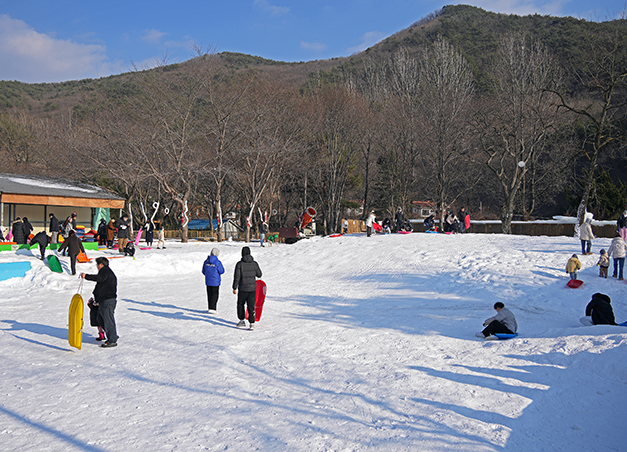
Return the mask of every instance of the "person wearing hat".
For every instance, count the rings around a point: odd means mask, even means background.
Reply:
[[[373,224],[375,220],[375,213],[372,209],[366,221],[367,235],[367,237],[370,237],[372,233],[373,225]]]
[[[609,256],[606,252],[605,249],[601,249],[600,252],[600,256],[599,260],[596,265],[599,266],[599,276],[602,277],[607,278],[608,274],[608,269],[610,264],[610,260]]]
[[[208,310],[209,314],[215,313],[217,310],[217,304],[219,296],[219,287],[221,283],[221,275],[225,272],[222,262],[218,259],[219,251],[217,248],[213,248],[210,254],[205,261],[203,265],[202,272],[205,278],[208,302]]]
[[[114,313],[117,302],[117,277],[109,267],[109,262],[107,258],[103,257],[96,258],[97,274],[89,274],[81,273],[80,277],[97,283],[93,291],[94,301],[98,306],[97,320],[97,324],[103,326],[107,340],[100,346],[106,348],[117,346],[118,337]]]
[[[580,322],[585,326],[599,325],[603,324],[610,325],[617,325],[611,304],[611,300],[609,296],[599,293],[592,294],[592,299],[586,307],[585,317],[580,318]]]
[[[249,329],[253,330],[255,321],[256,282],[256,278],[259,278],[263,275],[258,263],[253,259],[249,246],[242,247],[242,259],[236,264],[232,288],[233,288],[233,294],[238,294],[237,305],[237,313],[239,321],[236,327],[241,328],[245,327],[246,308],[248,309]]]

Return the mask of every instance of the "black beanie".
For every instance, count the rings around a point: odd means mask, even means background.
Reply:
[[[251,254],[250,248],[247,246],[246,246],[242,248],[242,257],[246,256]]]

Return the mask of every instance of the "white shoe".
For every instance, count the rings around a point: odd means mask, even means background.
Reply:
[[[484,334],[480,331],[476,333],[475,334],[476,337],[485,338]]]
[[[242,320],[238,322],[236,326],[239,328],[245,328],[246,326],[246,324],[244,320]]]
[[[208,312],[209,314],[213,314],[217,313],[217,310],[209,309]]]
[[[249,327],[249,331],[250,329],[251,331],[255,329],[254,323],[251,323]]]
[[[498,337],[494,335],[491,335],[486,337],[486,340],[499,340],[499,338]]]

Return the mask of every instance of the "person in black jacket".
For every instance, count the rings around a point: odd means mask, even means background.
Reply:
[[[104,218],[101,218],[100,221],[97,231],[98,239],[98,243],[101,247],[102,246],[106,245],[107,241],[107,224]]]
[[[24,235],[24,231],[23,222],[21,217],[17,217],[15,221],[13,222],[11,231],[13,236],[12,240],[19,245],[20,244],[25,244],[26,242]]]
[[[42,261],[45,257],[45,250],[48,245],[50,242],[50,238],[43,230],[35,235],[31,241],[31,245],[36,244],[38,244],[41,255],[41,259]]]
[[[242,258],[236,265],[234,274],[233,287],[233,294],[238,294],[237,307],[237,313],[239,321],[237,327],[242,328],[246,326],[245,319],[247,306],[248,310],[248,317],[250,325],[249,329],[254,330],[255,316],[256,286],[256,279],[261,277],[262,273],[258,263],[254,261],[249,247],[246,246],[242,248]]]
[[[29,221],[27,217],[23,217],[22,222],[23,220],[23,227],[25,242],[23,243],[28,243],[30,235],[33,230],[33,227]]]
[[[54,213],[50,213],[49,216],[50,222],[49,231],[51,235],[51,239],[50,243],[54,243],[54,244],[58,243],[58,236],[60,231],[60,227],[59,220],[55,217]]]
[[[124,250],[128,241],[130,237],[129,232],[128,216],[125,214],[115,222],[116,227],[118,231],[117,233],[118,237],[118,249],[120,253],[124,253]]]
[[[607,325],[617,325],[611,304],[611,300],[609,296],[599,293],[592,294],[592,299],[586,307],[586,317],[581,317],[580,322],[586,326],[606,324]]]
[[[118,337],[114,315],[115,308],[117,303],[117,277],[110,268],[108,259],[99,256],[96,260],[96,265],[98,270],[98,274],[89,274],[81,273],[80,277],[91,281],[95,281],[96,285],[93,291],[94,300],[98,305],[98,321],[100,325],[103,325],[107,340],[100,346],[105,348],[117,346]]]
[[[76,263],[77,257],[80,252],[85,252],[82,242],[75,234],[75,230],[70,230],[68,237],[59,248],[58,252],[62,253],[66,248],[70,259],[71,267],[71,271],[72,275],[76,275]]]
[[[403,229],[402,228],[403,224],[404,224],[406,219],[403,212],[401,207],[398,207],[397,211],[395,215],[395,223],[394,232],[398,232]]]

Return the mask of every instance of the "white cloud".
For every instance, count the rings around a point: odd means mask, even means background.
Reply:
[[[347,49],[351,54],[363,51],[385,38],[385,34],[377,31],[372,31],[364,34],[361,38],[361,43],[356,46]]]
[[[164,32],[159,31],[159,30],[152,29],[150,30],[146,30],[145,35],[140,39],[143,41],[149,44],[158,44],[161,42],[161,38],[167,34]]]
[[[87,78],[94,78],[120,71],[120,63],[111,63],[106,54],[106,47],[102,45],[91,45],[81,44],[68,40],[55,39],[48,35],[40,33],[21,20],[13,19],[7,15],[0,15],[0,76],[0,80],[16,80],[30,83],[63,81]]]
[[[269,13],[274,16],[283,15],[289,13],[290,8],[286,7],[281,7],[272,5],[266,0],[254,0],[253,5]]]
[[[307,50],[310,50],[316,53],[320,53],[324,51],[327,47],[325,44],[316,42],[309,42],[301,41],[300,43],[300,47]]]

